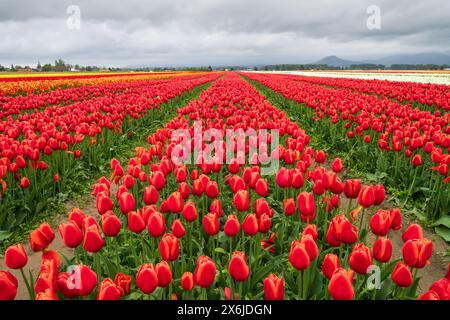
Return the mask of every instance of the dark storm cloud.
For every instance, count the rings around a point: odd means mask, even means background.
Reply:
[[[53,0],[40,1],[26,0],[1,0],[0,5],[0,64],[10,63],[35,64],[37,60],[46,61],[61,57],[73,63],[123,66],[132,65],[248,64],[255,63],[311,62],[325,55],[336,54],[351,58],[363,58],[398,53],[431,52],[429,51],[450,52],[450,2],[446,0],[411,1],[361,0],[334,1],[330,0],[301,1],[297,0],[260,1],[212,0],[119,1]],[[365,26],[368,15],[365,11],[369,5],[378,5],[381,10],[381,30],[370,30]],[[69,30],[66,26],[67,15],[66,10],[69,5],[78,5],[81,10],[81,30]]]

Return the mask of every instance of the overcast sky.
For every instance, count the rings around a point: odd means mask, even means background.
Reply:
[[[0,0],[0,65],[21,64],[36,65],[38,59],[42,64],[60,58],[71,64],[115,66],[166,66],[295,63],[315,62],[324,56],[333,54],[347,59],[365,59],[399,53],[412,53],[433,52],[450,53],[450,0],[444,0],[307,0],[156,0],[146,1],[122,0]],[[366,12],[369,5],[380,7],[381,29],[369,29],[366,22],[371,15]],[[80,10],[81,21],[77,30],[76,13],[66,13],[69,5],[76,5]]]

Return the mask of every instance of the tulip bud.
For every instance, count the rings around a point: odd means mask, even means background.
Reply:
[[[373,247],[373,257],[378,261],[383,263],[387,263],[391,259],[392,253],[393,248],[392,243],[389,239],[382,237],[380,237],[374,242]]]
[[[412,275],[407,265],[400,261],[398,261],[392,273],[391,277],[393,281],[397,286],[404,287],[410,287],[412,284],[413,280]]]
[[[289,198],[284,200],[283,201],[283,210],[286,216],[290,216],[295,214],[296,209],[295,202],[293,198]]]
[[[145,294],[150,294],[155,291],[158,285],[158,277],[156,272],[152,264],[143,264],[139,269],[136,278],[136,286]]]
[[[224,233],[229,237],[234,237],[238,234],[240,229],[240,225],[236,215],[228,215],[227,218],[227,220],[224,227]]]
[[[172,234],[178,238],[183,238],[185,235],[185,229],[180,219],[175,219],[172,224],[172,229],[171,227]]]
[[[218,218],[216,214],[212,213],[209,213],[204,216],[202,221],[203,225],[203,229],[204,229],[207,235],[212,236],[216,235],[220,231],[220,227]]]
[[[111,211],[109,211],[102,215],[101,221],[102,223],[102,229],[105,236],[110,237],[116,237],[120,231],[121,227],[121,223],[119,218]]]
[[[238,211],[243,212],[248,210],[250,206],[249,201],[249,196],[248,191],[244,190],[239,190],[235,195],[233,201],[233,202],[235,206]]]
[[[264,296],[265,300],[283,300],[284,296],[284,281],[282,277],[278,277],[274,274],[270,274],[264,281],[263,283],[264,291]]]
[[[174,261],[178,259],[180,248],[179,243],[179,239],[173,235],[171,234],[165,234],[162,238],[159,244],[158,248],[160,253],[163,260],[170,261]]]
[[[131,231],[135,233],[139,233],[143,231],[145,229],[146,225],[144,220],[140,212],[132,211],[128,213],[128,229]]]
[[[354,246],[352,251],[349,257],[349,264],[352,269],[356,272],[360,274],[366,274],[369,266],[372,265],[372,255],[370,249],[365,246],[364,243],[359,243]]]
[[[229,273],[234,280],[240,282],[246,281],[248,279],[250,271],[247,263],[245,253],[239,251],[235,251],[232,255],[232,257],[230,261],[228,269]]]
[[[159,196],[157,189],[152,185],[145,187],[144,190],[143,200],[146,205],[149,205],[156,204],[158,200]]]
[[[186,291],[191,291],[194,287],[194,278],[192,273],[190,272],[184,272],[181,278],[181,287]]]
[[[429,263],[428,259],[432,256],[433,245],[431,241],[427,239],[413,239],[407,241],[403,246],[402,251],[404,260],[407,265],[411,267],[418,268],[422,268]]]
[[[289,256],[289,260],[291,264],[295,269],[299,270],[303,270],[307,269],[310,263],[310,259],[304,243],[298,241],[294,241],[291,243],[291,247]]]
[[[163,235],[164,234],[166,229],[165,220],[164,216],[161,213],[157,212],[153,212],[150,216],[148,222],[147,227],[149,234],[153,237],[157,238]]]
[[[214,281],[216,273],[216,268],[214,263],[209,257],[205,256],[200,256],[197,261],[196,268],[195,267],[194,277],[195,283],[199,286],[203,288],[209,288]]]
[[[4,261],[6,266],[11,269],[21,269],[27,264],[28,258],[26,253],[22,244],[16,244],[18,245],[9,246],[5,253]]]
[[[121,296],[121,291],[119,287],[109,278],[106,278],[100,283],[98,292],[97,296],[97,300],[120,300]]]
[[[132,194],[128,192],[124,192],[120,195],[119,200],[119,206],[121,213],[126,214],[127,214],[131,211],[134,211],[135,209],[135,200]]]
[[[209,181],[206,185],[205,190],[207,196],[211,199],[212,199],[216,198],[219,194],[219,190],[217,182],[213,181]]]
[[[309,222],[313,220],[315,216],[316,211],[316,207],[314,197],[312,193],[309,193],[304,191],[299,194],[297,201],[298,206],[301,216],[302,221],[307,222]]]
[[[353,272],[341,268],[336,270],[332,276],[329,283],[328,288],[330,294],[334,300],[352,300],[354,296],[354,289],[352,284],[353,280]]]
[[[66,224],[63,224],[59,225],[59,231],[65,245],[69,248],[75,248],[79,246],[83,240],[83,236],[81,231],[77,224],[74,222],[70,221]]]
[[[257,234],[259,228],[257,219],[255,214],[247,214],[242,224],[242,228],[245,233],[250,236],[253,236]]]
[[[187,220],[185,221],[191,222],[195,221],[197,218],[197,211],[194,202],[188,201],[184,206],[182,213],[183,217]]]
[[[403,231],[402,238],[403,242],[407,242],[408,240],[421,239],[423,238],[423,232],[421,226],[417,224],[410,224],[404,232]]]
[[[322,272],[327,279],[331,279],[332,276],[336,270],[340,269],[340,263],[339,258],[337,255],[333,254],[326,254],[322,265]]]
[[[265,179],[259,178],[256,182],[255,189],[256,193],[260,196],[262,197],[266,197],[268,195],[269,191],[268,187],[268,183],[267,179]]]
[[[155,270],[157,275],[158,281],[158,286],[164,288],[168,286],[172,280],[172,273],[169,265],[166,261],[162,261],[157,264],[156,263]]]

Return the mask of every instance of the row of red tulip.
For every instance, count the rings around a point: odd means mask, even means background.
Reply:
[[[4,119],[9,116],[20,115],[25,115],[31,112],[37,112],[50,106],[64,106],[79,102],[85,101],[93,98],[108,97],[112,98],[117,94],[131,88],[136,88],[151,85],[155,85],[171,81],[169,77],[166,79],[153,79],[131,82],[117,82],[72,88],[62,89],[36,94],[32,94],[24,96],[0,96],[0,118]],[[197,75],[188,75],[180,77],[179,79],[190,79],[202,76],[202,74]],[[3,122],[1,128],[6,127]],[[3,128],[0,132],[6,132]],[[7,119],[15,120],[12,117]],[[131,76],[130,81],[134,78]]]
[[[383,185],[362,185],[359,179],[341,180],[342,159],[332,160],[331,170],[326,169],[327,154],[310,148],[308,135],[257,92],[255,88],[233,73],[218,80],[196,100],[178,110],[178,116],[148,138],[149,147],[138,147],[125,168],[116,158],[111,160],[111,178],[101,177],[93,189],[100,221],[75,208],[69,213],[68,222],[59,226],[59,231],[66,246],[74,249],[73,268],[66,272],[58,254],[49,249],[55,236],[51,227],[44,223],[29,236],[32,251],[42,252],[42,267],[36,280],[23,275],[31,298],[42,299],[80,298],[107,299],[261,299],[398,299],[415,297],[418,281],[417,271],[427,265],[432,254],[432,242],[424,237],[419,225],[410,225],[404,230],[401,258],[397,259],[389,235],[402,229],[402,217],[399,209],[382,210],[385,193]],[[237,158],[223,165],[221,154],[207,161],[205,153],[199,153],[203,160],[194,164],[183,164],[171,157],[173,149],[180,139],[173,136],[174,130],[183,129],[192,133],[199,122],[204,129],[217,129],[226,136],[226,129],[277,129],[281,138],[278,152],[270,153],[269,160],[279,160],[283,167],[264,178],[259,157],[250,157],[250,163],[240,164],[232,143],[231,150]],[[435,282],[420,299],[448,299],[450,295],[450,273]],[[9,268],[23,270],[27,262],[22,245],[9,247],[5,255],[5,263]],[[15,298],[18,281],[9,271],[0,271],[1,299]],[[253,144],[267,151],[276,145],[274,140],[248,139],[242,153],[247,154]],[[370,289],[368,283],[372,268],[379,270],[380,287]],[[210,144],[193,139],[193,146],[204,152],[209,152]],[[372,245],[368,239],[370,231],[376,239]],[[367,213],[371,215],[369,222],[364,218]]]
[[[373,94],[387,98],[394,99],[401,103],[418,104],[439,109],[446,111],[450,110],[450,89],[448,85],[442,84],[436,84],[413,82],[403,82],[373,79],[369,80],[361,79],[322,77],[300,76],[285,76],[295,81],[303,81],[309,83],[328,86],[331,87],[348,89],[366,93]]]

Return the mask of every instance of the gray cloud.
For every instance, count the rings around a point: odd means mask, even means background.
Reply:
[[[137,1],[47,0],[42,2],[30,0],[3,0],[0,4],[0,64],[34,64],[38,61],[47,62],[60,57],[71,63],[121,66],[134,65],[190,65],[312,62],[325,55],[334,54],[349,58],[368,58],[398,53],[432,52],[450,52],[450,2],[445,0],[398,0],[394,2],[386,0],[349,0],[343,1],[321,0],[310,1],[288,0],[246,0],[193,0]],[[366,8],[370,5],[378,5],[381,10],[381,30],[368,30],[366,26],[367,15]],[[67,15],[66,10],[69,5],[78,5],[81,10],[81,30],[69,30],[66,26]]]

